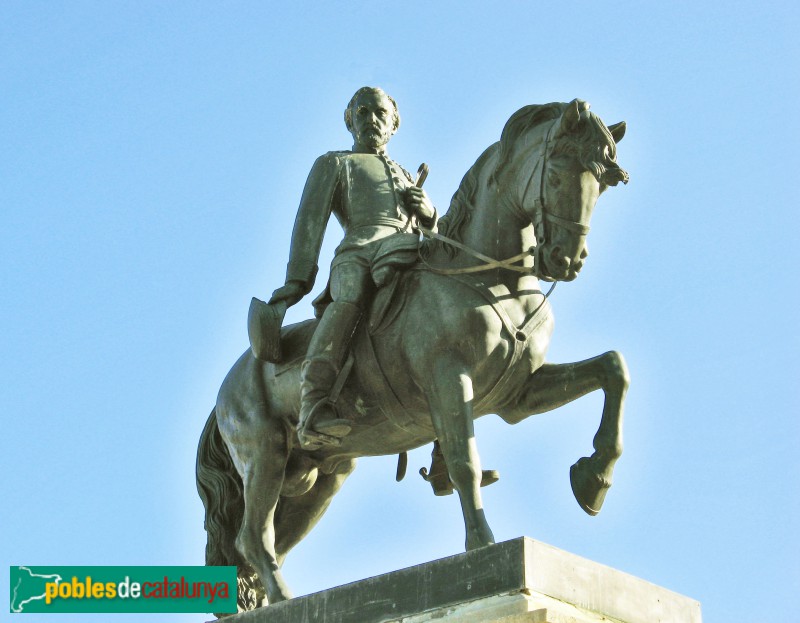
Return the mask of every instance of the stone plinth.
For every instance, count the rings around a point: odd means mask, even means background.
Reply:
[[[427,622],[580,623],[619,622],[628,623],[701,623],[700,603],[632,576],[524,537],[488,547],[378,576],[226,618],[226,623],[419,623]]]

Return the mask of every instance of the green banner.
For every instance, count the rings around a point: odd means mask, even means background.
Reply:
[[[10,612],[15,613],[232,613],[237,612],[237,575],[235,566],[168,566],[164,567],[124,566],[11,566],[10,571]]]

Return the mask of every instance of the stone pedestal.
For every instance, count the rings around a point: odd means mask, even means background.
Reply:
[[[374,577],[227,618],[225,623],[421,623],[425,622],[502,623],[701,623],[700,603],[632,576],[541,543],[523,537],[492,546]]]

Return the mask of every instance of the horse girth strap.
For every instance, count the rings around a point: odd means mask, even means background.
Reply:
[[[455,240],[423,227],[418,227],[424,236],[437,240],[463,251],[484,262],[484,264],[468,267],[447,269],[434,267],[427,263],[424,259],[420,258],[426,269],[438,274],[449,275],[466,274],[486,271],[500,268],[525,274],[534,274],[534,267],[520,266],[515,263],[535,254],[534,247],[529,250],[502,260],[497,260],[483,254]]]
[[[359,376],[367,391],[378,403],[380,410],[389,421],[399,428],[408,432],[416,432],[416,425],[409,412],[395,392],[377,357],[369,332],[364,325],[358,330],[353,346],[353,353],[356,363],[356,367],[370,372]]]

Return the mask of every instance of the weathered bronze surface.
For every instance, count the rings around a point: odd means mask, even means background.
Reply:
[[[624,123],[606,127],[584,101],[526,106],[509,118],[499,141],[488,148],[466,174],[436,232],[437,214],[419,183],[386,156],[386,145],[400,123],[395,103],[382,91],[364,88],[355,94],[344,117],[355,141],[352,151],[328,153],[317,160],[308,179],[294,229],[286,284],[274,293],[270,305],[294,304],[312,288],[324,226],[332,212],[347,232],[333,262],[327,300],[321,296],[322,318],[282,328],[280,363],[265,363],[246,350],[226,377],[199,444],[197,467],[198,489],[206,507],[207,565],[237,564],[244,587],[259,592],[263,583],[270,604],[291,597],[279,569],[286,555],[315,525],[361,456],[401,453],[438,439],[451,482],[460,497],[466,528],[466,549],[472,550],[495,542],[481,503],[482,472],[473,430],[473,419],[494,412],[511,424],[563,405],[599,388],[605,392],[605,403],[592,455],[578,460],[569,472],[573,491],[581,507],[590,515],[600,511],[622,448],[622,412],[629,377],[622,355],[613,351],[578,363],[550,364],[544,361],[554,323],[549,302],[539,283],[574,280],[584,264],[589,223],[597,198],[608,187],[628,178],[616,162],[616,144],[626,131]],[[255,606],[259,598],[244,590],[243,605]]]

